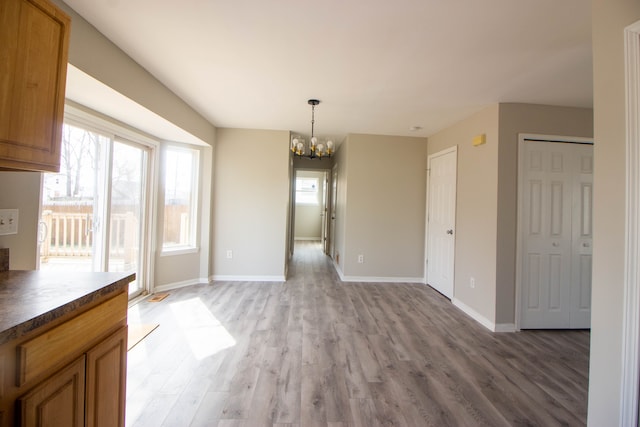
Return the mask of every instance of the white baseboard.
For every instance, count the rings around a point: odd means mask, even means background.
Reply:
[[[517,330],[515,323],[500,323],[495,325],[495,329],[494,332],[502,332],[507,333],[516,332]]]
[[[361,276],[341,276],[342,281],[347,282],[353,282],[374,283],[422,283],[423,278],[409,277],[383,277]]]
[[[344,281],[344,275],[341,268],[337,262],[336,263],[335,259],[332,259],[333,265],[341,280],[342,281]]]
[[[181,288],[188,286],[202,284],[206,284],[210,282],[205,278],[200,278],[198,279],[193,279],[177,282],[162,285],[154,286],[153,293],[161,292],[165,292],[171,290]]]
[[[321,237],[319,236],[317,237],[295,237],[294,240],[297,241],[315,241],[319,242],[321,241]]]
[[[287,279],[283,275],[273,276],[247,276],[225,275],[212,275],[212,281],[238,281],[261,282],[283,282]]]
[[[452,304],[457,307],[480,324],[488,329],[492,332],[515,332],[516,330],[515,324],[497,324],[491,321],[463,302],[458,299],[454,297],[452,300]]]
[[[193,279],[156,286],[152,292],[163,292],[188,286],[200,284],[207,284],[214,281],[237,281],[260,282],[285,282],[285,276],[245,276],[223,275],[214,275],[206,278]]]
[[[341,280],[341,281],[346,282],[381,283],[423,283],[423,278],[407,277],[382,277],[360,276],[345,276],[342,270],[338,264],[333,259],[333,265]]]

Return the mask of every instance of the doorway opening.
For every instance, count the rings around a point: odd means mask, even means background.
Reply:
[[[294,245],[303,242],[317,243],[317,247],[324,253],[328,253],[329,237],[329,229],[330,225],[328,220],[329,206],[329,170],[311,170],[297,169],[295,173],[293,210],[292,233],[294,237]]]

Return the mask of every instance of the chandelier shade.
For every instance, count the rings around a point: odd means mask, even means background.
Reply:
[[[297,156],[312,159],[321,159],[324,157],[331,157],[334,151],[334,145],[333,141],[329,140],[325,142],[320,142],[314,134],[315,116],[315,106],[321,102],[316,99],[309,99],[308,103],[312,108],[311,131],[311,136],[309,144],[306,143],[305,139],[299,136],[293,136],[291,143],[291,151]]]

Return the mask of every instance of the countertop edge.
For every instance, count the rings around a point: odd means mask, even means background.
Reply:
[[[68,313],[79,309],[86,305],[111,293],[115,293],[121,288],[126,288],[131,281],[135,279],[135,273],[123,273],[122,277],[104,286],[73,299],[51,310],[47,311],[21,323],[0,332],[0,345],[18,339],[27,334],[51,322],[60,318]]]

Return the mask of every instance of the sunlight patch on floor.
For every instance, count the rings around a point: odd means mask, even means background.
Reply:
[[[170,305],[172,311],[181,329],[184,333],[195,357],[199,360],[215,354],[225,349],[235,345],[236,341],[226,329],[207,308],[205,304],[198,298],[193,298],[188,300],[176,302]]]

